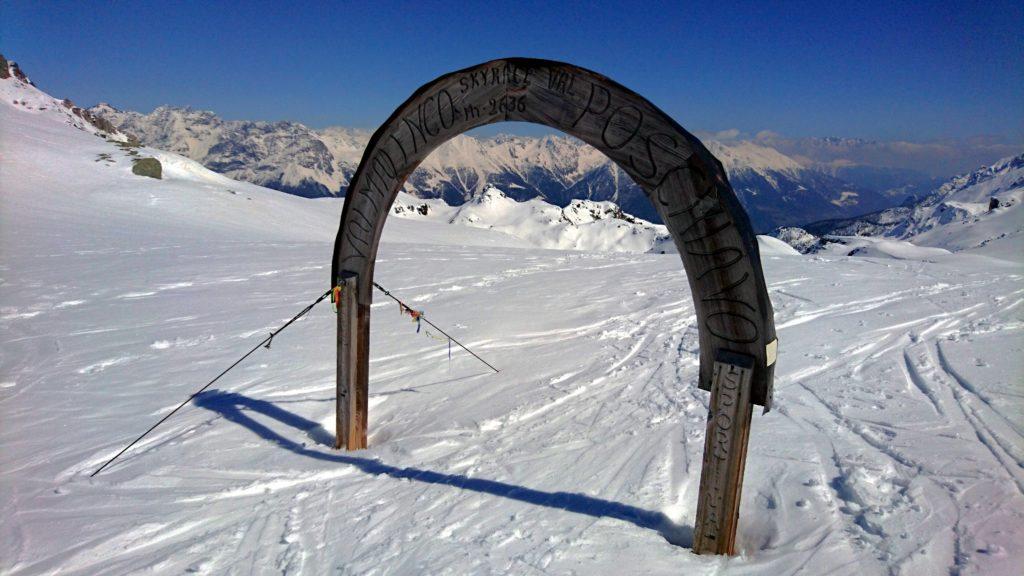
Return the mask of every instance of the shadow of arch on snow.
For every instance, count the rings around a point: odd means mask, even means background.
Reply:
[[[657,531],[670,543],[691,549],[693,540],[693,527],[673,523],[664,513],[646,510],[625,504],[600,499],[578,493],[560,492],[547,492],[501,482],[409,467],[396,467],[371,459],[358,457],[343,453],[328,453],[308,448],[304,444],[285,438],[250,416],[245,412],[256,412],[306,433],[317,443],[328,446],[333,445],[334,437],[318,423],[283,409],[271,402],[251,398],[240,394],[213,390],[197,396],[194,400],[196,405],[221,415],[228,420],[247,428],[259,436],[295,453],[319,460],[350,465],[367,474],[448,486],[598,518],[606,517],[622,520],[643,528]]]

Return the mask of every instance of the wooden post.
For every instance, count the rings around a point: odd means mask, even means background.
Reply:
[[[735,544],[741,494],[752,411],[750,392],[754,361],[753,357],[719,349],[714,364],[711,397],[699,494],[693,551],[699,554],[735,554]]]
[[[341,293],[337,317],[337,350],[336,449],[356,450],[366,448],[367,443],[368,387],[368,352],[369,306],[359,305],[358,275],[344,272],[339,282]]]

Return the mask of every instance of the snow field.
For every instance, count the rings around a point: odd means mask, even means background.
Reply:
[[[60,255],[75,280],[42,297],[37,289],[57,273],[45,257],[16,262],[17,278],[4,273],[4,304],[39,315],[4,318],[3,454],[6,552],[11,573],[117,573],[141,571],[413,573],[583,572],[592,573],[732,572],[743,573],[926,573],[951,569],[1008,574],[1020,553],[1022,461],[1019,371],[1021,276],[980,260],[967,278],[961,270],[970,257],[951,265],[858,258],[770,257],[766,265],[781,341],[776,411],[755,418],[743,499],[739,559],[705,558],[689,553],[708,394],[696,389],[696,333],[692,305],[676,255],[647,256],[385,243],[377,268],[379,282],[418,307],[503,371],[496,375],[458,349],[449,365],[446,345],[418,334],[390,301],[376,301],[371,352],[370,450],[354,453],[333,452],[333,316],[326,305],[317,309],[95,479],[87,475],[142,430],[321,292],[330,252],[329,243],[250,243],[241,255],[237,244],[206,242],[109,258],[106,254]],[[86,301],[68,308],[54,309],[73,297]]]
[[[438,574],[1017,574],[1024,551],[1024,410],[1021,399],[1024,274],[1020,263],[973,254],[926,254],[899,246],[883,257],[801,256],[773,241],[761,245],[780,341],[774,411],[753,419],[736,558],[695,556],[690,552],[708,399],[696,386],[698,341],[692,302],[678,256],[542,250],[492,230],[399,218],[389,220],[376,269],[378,281],[502,369],[497,375],[457,348],[449,365],[446,344],[423,336],[383,297],[373,305],[369,450],[350,453],[333,451],[335,318],[326,303],[290,328],[94,479],[90,472],[326,289],[340,203],[302,199],[223,179],[180,157],[160,153],[165,180],[138,178],[115,146],[50,116],[0,107],[0,460],[0,571],[6,574],[249,573]]]

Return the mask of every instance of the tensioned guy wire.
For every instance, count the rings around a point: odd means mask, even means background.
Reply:
[[[435,329],[440,333],[493,370],[497,373],[500,371],[464,345],[433,323],[424,315],[421,312],[419,318]],[[376,282],[373,282],[374,287],[406,309],[411,310],[413,309],[407,305]]]
[[[283,325],[271,333],[250,350],[201,388],[195,392],[173,410],[162,418],[145,432],[129,444],[90,475],[91,478],[96,475],[173,415],[205,390],[262,346],[269,348],[270,344],[275,336],[310,311],[319,303],[332,293],[330,289],[318,298]]]

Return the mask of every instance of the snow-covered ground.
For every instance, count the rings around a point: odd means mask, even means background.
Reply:
[[[289,329],[97,477],[88,474],[326,288],[340,202],[305,200],[221,178],[180,157],[143,148],[165,165],[163,181],[133,175],[121,149],[57,117],[0,104],[0,572],[7,574],[237,573],[454,574],[1017,574],[1024,554],[1024,365],[1024,268],[1019,262],[966,253],[892,257],[801,256],[769,239],[764,262],[780,340],[774,411],[754,418],[741,511],[738,558],[696,556],[690,550],[709,395],[696,388],[698,343],[693,306],[677,255],[541,250],[500,232],[414,219],[390,218],[376,268],[378,280],[501,369],[497,375],[466,354],[419,333],[389,300],[377,298],[371,349],[370,449],[352,453],[333,451],[334,317],[326,303]]]

